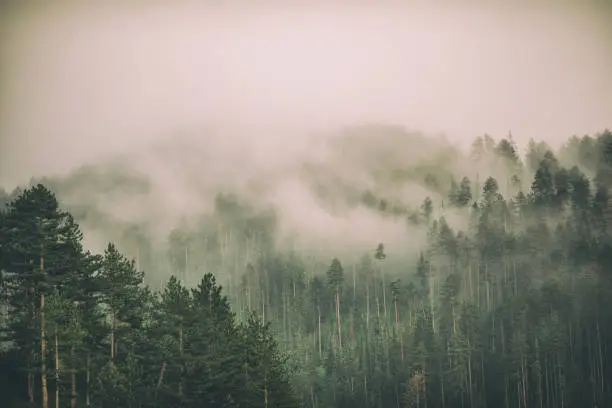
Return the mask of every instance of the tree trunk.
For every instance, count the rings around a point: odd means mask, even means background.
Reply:
[[[73,345],[70,352],[71,354],[72,365],[71,374],[71,408],[76,408],[77,406],[77,393],[76,374],[77,368],[76,370],[75,357],[75,352],[74,345]]]
[[[30,349],[27,359],[27,370],[28,368],[27,377],[27,386],[28,400],[30,404],[34,404],[34,375],[32,371],[34,363],[34,349]],[[28,302],[28,306],[30,314],[30,317],[32,317],[34,308],[32,303],[36,301],[34,299],[31,303],[29,300],[29,289],[27,286],[25,289],[25,297]]]
[[[115,358],[115,329],[116,323],[115,314],[113,310],[111,318],[110,349],[110,356],[111,364],[114,364]]]
[[[355,265],[354,263],[352,267],[353,287],[353,302],[355,302],[356,298],[356,270]]]
[[[366,281],[366,330],[369,334],[369,325],[370,307],[369,289],[369,285]]]
[[[387,317],[387,309],[386,296],[386,292],[385,277],[384,273],[381,268],[382,289],[383,298],[383,302],[384,316]]]
[[[157,389],[159,389],[163,381],[166,366],[166,362],[164,361],[160,370],[160,373],[158,379],[157,385]]]
[[[432,319],[432,329],[435,334],[436,331],[436,325],[434,301],[434,289],[436,281],[436,277],[432,276],[432,267],[430,262],[429,271],[429,275],[427,275],[433,277],[429,280],[429,284],[430,308]]]
[[[179,344],[180,352],[181,364],[181,368],[180,373],[181,371],[179,382],[179,387],[178,391],[179,397],[182,397],[183,393],[183,361],[183,326],[181,322],[179,329]]]
[[[28,400],[30,404],[34,404],[34,376],[32,372],[33,368],[34,354],[34,350],[30,348],[27,360],[27,386]],[[25,292],[25,297],[27,301],[29,296],[29,289],[26,285]],[[31,302],[28,301],[28,306],[30,313],[31,317],[33,308]]]
[[[536,361],[537,361],[539,366],[539,370],[537,373],[538,392],[538,396],[539,404],[540,408],[543,408],[543,398],[542,377],[542,372],[541,365],[542,367],[539,348],[539,343],[537,337],[535,338],[536,357]]]
[[[468,383],[469,389],[470,407],[474,408],[473,388],[472,376],[471,357],[471,352],[470,350],[470,354],[468,357]]]
[[[318,315],[318,341],[319,357],[322,358],[322,353],[321,334],[321,314],[319,305],[317,305]]]
[[[337,322],[338,330],[339,346],[342,347],[342,337],[341,330],[340,309],[340,301],[339,290],[337,287],[336,292],[336,304]]]
[[[376,286],[375,289],[375,297],[377,314],[378,322],[380,322],[380,304],[378,290],[378,286]]]
[[[59,389],[60,385],[59,364],[59,342],[58,338],[57,327],[54,334],[55,348],[55,408],[59,408]]]
[[[262,288],[262,324],[265,324],[266,320],[265,316],[265,312],[266,296],[265,292]]]
[[[526,388],[527,380],[526,382],[525,363],[524,356],[521,356],[521,375],[522,395],[523,403],[524,407],[527,407],[527,398],[526,396],[527,392]]]
[[[90,388],[89,390],[90,381],[91,365],[90,354],[88,354],[87,357],[86,379],[86,407],[90,407]]]
[[[34,374],[30,372],[27,375],[27,383],[28,399],[30,404],[34,404]]]
[[[267,378],[265,378],[264,381],[264,404],[265,408],[268,408],[268,393],[267,382]]]
[[[364,374],[364,389],[365,393],[366,405],[367,407],[369,404],[368,391],[367,378],[367,374]]]
[[[310,389],[311,404],[312,408],[316,408],[316,404],[314,392],[313,386],[311,386]]]
[[[604,386],[605,386],[604,379],[605,374],[604,371],[604,352],[602,352],[602,344],[600,328],[599,323],[599,319],[597,319],[596,322],[597,345],[598,359],[598,373],[600,389],[602,397],[602,399],[605,391]]]
[[[188,247],[185,247],[185,267],[183,279],[184,284],[186,282],[189,268],[189,260],[188,251]]]
[[[42,405],[43,408],[48,408],[48,391],[47,387],[46,364],[46,351],[44,321],[44,302],[45,298],[44,295],[41,295],[41,307],[40,311],[41,319],[41,325],[40,329],[41,333],[41,340],[40,344],[41,348],[41,383]],[[42,264],[42,257],[41,259],[41,266]]]
[[[316,313],[313,312],[313,347],[316,351],[317,343],[317,336],[318,332],[317,323],[317,317]]]
[[[401,360],[403,363],[404,359],[403,338],[401,331],[400,333],[399,322],[399,312],[397,302],[395,299],[394,304],[395,313],[396,327],[397,335],[398,335],[400,342]]]

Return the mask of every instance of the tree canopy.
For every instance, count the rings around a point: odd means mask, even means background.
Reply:
[[[530,142],[524,160],[510,137],[497,142],[488,134],[474,141],[469,161],[490,164],[490,174],[393,172],[394,180],[419,179],[429,189],[411,205],[377,195],[374,188],[350,193],[355,204],[409,229],[426,231],[425,242],[411,241],[409,248],[372,236],[370,251],[321,259],[294,247],[275,245],[278,219],[273,212],[260,211],[233,195],[219,195],[213,200],[214,216],[190,222],[168,234],[167,253],[155,253],[145,230],[133,229],[128,241],[135,254],[126,255],[125,246],[111,241],[100,255],[85,250],[77,219],[62,207],[51,188],[37,183],[10,195],[3,192],[0,216],[0,272],[1,298],[0,393],[9,407],[291,407],[546,408],[612,407],[612,255],[612,134],[608,130],[595,136],[575,137],[556,153],[544,143]],[[163,283],[143,266],[168,270]]]

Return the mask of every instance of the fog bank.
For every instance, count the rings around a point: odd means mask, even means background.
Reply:
[[[299,151],[312,131],[372,121],[400,124],[429,132],[443,131],[453,140],[466,143],[475,136],[487,132],[501,138],[511,131],[520,144],[532,137],[552,141],[572,135],[597,131],[609,125],[612,109],[610,30],[604,25],[609,11],[588,6],[495,7],[472,2],[467,7],[423,6],[418,2],[385,2],[365,7],[367,3],[321,2],[297,7],[264,2],[259,6],[241,6],[235,2],[216,7],[204,2],[180,2],[170,5],[159,2],[104,5],[101,1],[83,4],[54,2],[54,6],[14,6],[2,15],[0,98],[0,184],[10,187],[37,175],[63,172],[106,155],[144,148],[150,143],[189,132],[218,157],[233,152],[257,157],[258,166]]]

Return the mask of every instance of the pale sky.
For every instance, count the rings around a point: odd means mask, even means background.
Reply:
[[[377,1],[335,2],[331,0],[297,7],[289,1],[246,7],[233,0],[224,7],[206,6],[207,2],[135,3],[102,6],[93,1],[83,5],[30,6],[1,11],[0,27],[0,185],[10,187],[31,177],[65,171],[105,155],[135,149],[182,131],[199,134],[210,145],[279,151],[289,142],[311,131],[372,121],[401,124],[428,132],[445,132],[450,139],[467,143],[485,132],[499,138],[511,131],[519,143],[532,137],[554,143],[575,134],[593,133],[612,126],[612,34],[609,9],[550,6],[504,8],[474,4],[470,7],[420,6],[421,2],[403,6]]]

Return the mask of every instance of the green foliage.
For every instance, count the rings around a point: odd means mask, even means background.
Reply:
[[[113,244],[109,244],[102,256],[95,256],[82,251],[80,230],[69,213],[61,211],[53,193],[39,184],[16,198],[1,215],[2,294],[9,313],[0,362],[9,374],[1,383],[8,396],[7,401],[19,405],[21,400],[36,404],[44,386],[37,380],[42,374],[47,380],[46,391],[48,395],[56,391],[63,404],[84,404],[86,400],[94,407],[217,406],[221,407],[260,406],[267,400],[270,407],[291,407],[298,405],[285,368],[285,361],[269,328],[253,315],[244,325],[238,325],[228,303],[212,274],[206,274],[195,288],[189,290],[173,276],[159,293],[153,293],[143,284],[144,273]],[[44,361],[47,370],[42,371],[41,347],[46,346]],[[18,390],[6,391],[9,380],[18,385]]]
[[[61,406],[126,407],[429,407],[603,407],[612,405],[612,358],[607,351],[612,343],[612,210],[609,190],[612,186],[612,135],[607,131],[595,137],[573,138],[557,156],[544,144],[531,142],[523,164],[510,137],[497,143],[489,135],[475,140],[471,157],[476,163],[499,162],[500,171],[487,176],[481,186],[464,176],[459,183],[429,168],[418,176],[436,192],[450,185],[442,197],[448,197],[452,208],[444,208],[433,194],[412,211],[366,190],[361,203],[376,212],[410,218],[410,227],[427,227],[428,240],[413,259],[403,255],[401,247],[380,245],[362,256],[334,258],[329,266],[295,250],[284,252],[274,249],[276,215],[259,213],[232,194],[216,196],[215,217],[177,230],[170,236],[170,278],[154,292],[145,284],[146,274],[113,243],[100,256],[84,252],[79,226],[46,186],[36,185],[16,194],[0,214],[0,261],[3,315],[0,357],[0,391],[10,406],[41,406],[42,377],[46,375],[49,396],[57,391]],[[146,232],[135,229],[131,235],[138,251],[146,247]],[[454,214],[470,221],[464,229],[454,222]],[[203,272],[212,265],[220,265],[218,275]],[[531,187],[522,192],[522,179]]]
[[[332,287],[337,288],[342,284],[343,280],[343,268],[340,262],[337,258],[334,258],[327,272],[328,280],[329,283]]]

